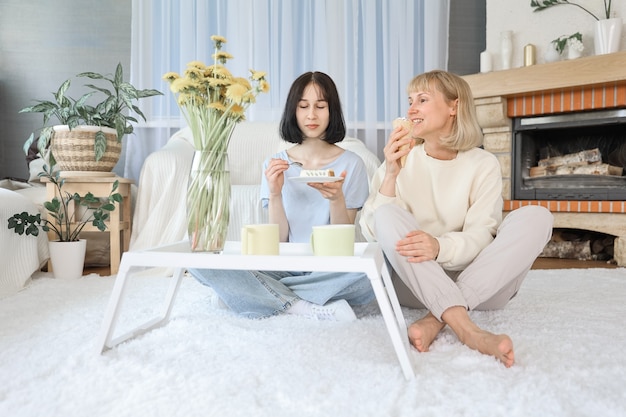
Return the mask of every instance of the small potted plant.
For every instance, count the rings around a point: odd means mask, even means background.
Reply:
[[[571,35],[563,35],[555,39],[551,42],[557,52],[562,55],[567,45],[568,51],[568,59],[573,59],[579,57],[582,53],[584,49],[584,46],[582,42],[582,35],[579,31]]]
[[[44,170],[38,176],[50,182],[56,187],[56,196],[42,205],[47,211],[47,217],[42,220],[41,213],[34,214],[26,212],[17,213],[8,219],[8,228],[20,235],[27,235],[38,236],[41,228],[44,232],[53,232],[57,239],[49,242],[50,256],[55,277],[67,277],[66,267],[70,266],[73,276],[82,276],[86,246],[86,241],[78,236],[89,222],[100,231],[105,231],[107,227],[106,222],[110,217],[109,213],[115,210],[115,203],[121,203],[123,199],[122,195],[116,192],[119,182],[115,181],[107,198],[102,199],[95,197],[90,191],[81,197],[78,193],[71,194],[63,191],[64,179],[60,177],[59,171],[53,171],[44,164]],[[70,261],[60,258],[64,256],[75,251],[74,258]]]
[[[92,72],[83,72],[75,76],[105,81],[110,88],[89,84],[85,85],[91,90],[76,99],[67,95],[72,80],[65,80],[54,95],[54,101],[46,100],[37,100],[37,104],[21,109],[19,113],[43,113],[43,126],[37,140],[34,131],[24,143],[25,154],[36,139],[37,147],[42,156],[47,154],[49,164],[65,171],[111,171],[119,159],[122,137],[135,131],[132,124],[138,120],[130,114],[135,113],[145,120],[145,114],[133,103],[140,99],[163,94],[159,91],[152,89],[138,89],[123,80],[123,70],[120,62],[113,76],[108,76]],[[63,151],[69,151],[70,155],[65,156]],[[94,101],[98,102],[94,105],[89,103]],[[64,138],[69,142],[61,142]]]

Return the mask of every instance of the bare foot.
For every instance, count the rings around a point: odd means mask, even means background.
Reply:
[[[442,316],[444,321],[455,333],[459,338],[460,341],[469,347],[482,353],[493,356],[502,362],[508,368],[514,364],[514,354],[513,343],[509,336],[503,334],[497,335],[484,330],[480,328],[472,322],[465,308],[458,306],[447,309]]]
[[[514,363],[514,352],[512,340],[505,334],[496,335],[480,329],[476,332],[470,333],[467,338],[467,340],[462,340],[462,342],[471,348],[477,350],[482,353],[493,356],[499,360],[509,369]]]
[[[411,343],[419,352],[427,352],[430,346],[440,331],[445,327],[445,323],[439,321],[429,312],[427,315],[411,324],[408,329],[408,335]]]

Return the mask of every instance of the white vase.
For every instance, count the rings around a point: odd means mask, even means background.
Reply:
[[[603,19],[596,22],[594,33],[594,40],[595,54],[598,55],[616,52],[619,50],[623,23],[621,18],[612,18],[610,19]]]
[[[60,279],[74,279],[79,278],[83,275],[83,271],[86,249],[86,239],[72,242],[49,241],[49,250],[52,267],[52,271],[55,278]]]
[[[512,39],[513,33],[512,31],[504,31],[500,33],[500,39],[501,43],[500,45],[501,65],[501,69],[505,70],[511,68],[512,59],[513,53],[513,43]]]
[[[492,62],[490,53],[488,51],[484,51],[480,53],[480,72],[482,73],[486,73],[492,71]]]

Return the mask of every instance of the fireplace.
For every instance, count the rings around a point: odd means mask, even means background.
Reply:
[[[624,174],[626,167],[626,108],[617,110],[601,110],[549,115],[513,118],[512,145],[512,200],[606,200],[621,201],[626,200],[626,178]]]
[[[502,169],[504,214],[526,205],[541,205],[553,212],[555,229],[574,229],[603,233],[614,237],[614,260],[620,266],[626,266],[626,201],[622,175],[613,175],[598,182],[596,177],[545,178],[529,181],[531,169],[547,149],[556,149],[557,153],[568,153],[571,148],[559,149],[566,137],[577,137],[581,132],[610,138],[619,154],[621,151],[619,130],[625,130],[623,111],[626,107],[626,50],[615,53],[581,58],[506,70],[463,76],[473,91],[479,122],[484,134],[484,147],[498,158]],[[516,152],[521,153],[525,138],[535,143],[523,156],[526,160],[516,161]],[[604,131],[605,127],[615,123],[615,131]],[[595,139],[599,149],[604,146],[605,140]],[[588,129],[579,123],[594,124]],[[595,124],[597,119],[604,119],[605,123]],[[617,111],[611,115],[605,111]],[[577,116],[588,120],[576,120]],[[549,143],[556,139],[560,143]]]

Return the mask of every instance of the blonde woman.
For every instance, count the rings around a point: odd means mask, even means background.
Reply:
[[[439,333],[448,325],[461,341],[471,348],[495,357],[509,368],[515,361],[513,343],[508,335],[491,333],[478,327],[469,317],[468,310],[501,309],[516,294],[533,263],[551,236],[553,217],[547,209],[537,206],[528,206],[514,211],[502,220],[502,190],[501,169],[495,156],[480,148],[483,134],[477,122],[471,89],[462,78],[445,71],[432,71],[415,77],[408,85],[409,108],[406,116],[414,122],[411,130],[401,127],[393,130],[384,149],[385,160],[373,178],[370,195],[364,206],[360,224],[367,239],[379,241],[392,270],[392,275],[401,304],[411,307],[429,309],[426,315],[409,326],[409,340],[418,351],[426,353]],[[406,163],[403,168],[400,161],[405,155]]]

